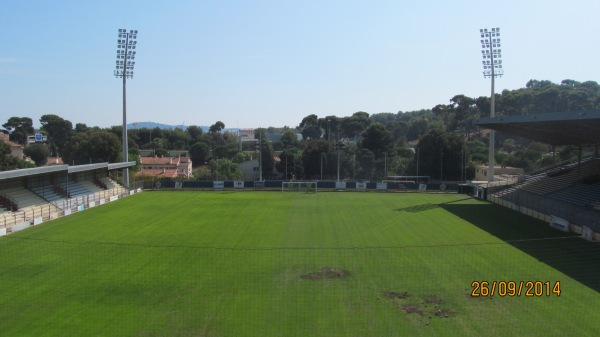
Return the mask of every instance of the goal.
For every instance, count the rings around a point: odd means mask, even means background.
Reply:
[[[282,192],[291,191],[299,192],[312,193],[316,193],[317,191],[317,182],[282,182]]]

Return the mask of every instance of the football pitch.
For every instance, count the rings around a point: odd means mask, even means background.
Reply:
[[[145,192],[0,238],[0,336],[349,336],[600,336],[600,245],[550,228],[547,224],[506,209],[459,194],[384,193],[213,192]]]

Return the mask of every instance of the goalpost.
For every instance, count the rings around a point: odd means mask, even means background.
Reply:
[[[313,193],[317,193],[317,182],[284,182],[286,181],[282,182],[282,192],[291,191],[298,192]]]

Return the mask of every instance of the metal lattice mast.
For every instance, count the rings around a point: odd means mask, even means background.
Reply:
[[[481,42],[482,48],[483,66],[484,70],[483,73],[484,77],[491,77],[490,117],[495,117],[495,77],[497,76],[501,77],[504,73],[502,65],[501,55],[500,30],[499,28],[492,28],[491,30],[485,29],[480,29]],[[489,166],[487,174],[488,182],[494,181],[495,150],[494,146],[495,140],[495,134],[494,130],[490,130],[489,147],[489,155],[488,160]]]
[[[126,78],[133,78],[133,73],[135,62],[137,38],[138,30],[130,30],[128,33],[126,29],[119,29],[118,38],[118,44],[116,64],[116,68],[114,71],[114,75],[123,79],[123,128],[122,132],[123,152],[123,162],[128,162],[128,148],[127,129],[126,106]],[[129,175],[128,168],[123,168],[123,184],[129,189]]]

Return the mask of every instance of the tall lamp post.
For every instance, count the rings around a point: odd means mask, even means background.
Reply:
[[[118,44],[116,64],[116,68],[114,71],[114,75],[123,79],[123,125],[122,129],[123,157],[123,162],[128,162],[128,147],[127,130],[126,107],[126,78],[133,78],[133,73],[135,62],[136,49],[137,41],[136,42],[138,30],[130,30],[128,33],[126,29],[119,29],[118,38]],[[128,168],[123,168],[123,184],[129,189],[129,179]]]
[[[495,94],[494,85],[496,76],[500,77],[504,74],[501,57],[500,28],[492,28],[491,30],[485,29],[480,29],[481,42],[482,48],[482,53],[483,74],[485,78],[490,77],[491,79],[490,117],[495,117]],[[489,147],[489,166],[487,174],[488,182],[494,181],[494,151],[495,134],[494,130],[490,130]]]
[[[262,141],[262,133],[263,132],[259,133],[259,147],[258,145],[259,152],[259,181],[263,182],[262,175],[262,150],[263,146]]]
[[[337,179],[336,181],[340,182],[340,151],[344,148],[344,144],[340,142],[338,142],[335,144],[335,148],[337,151]]]

